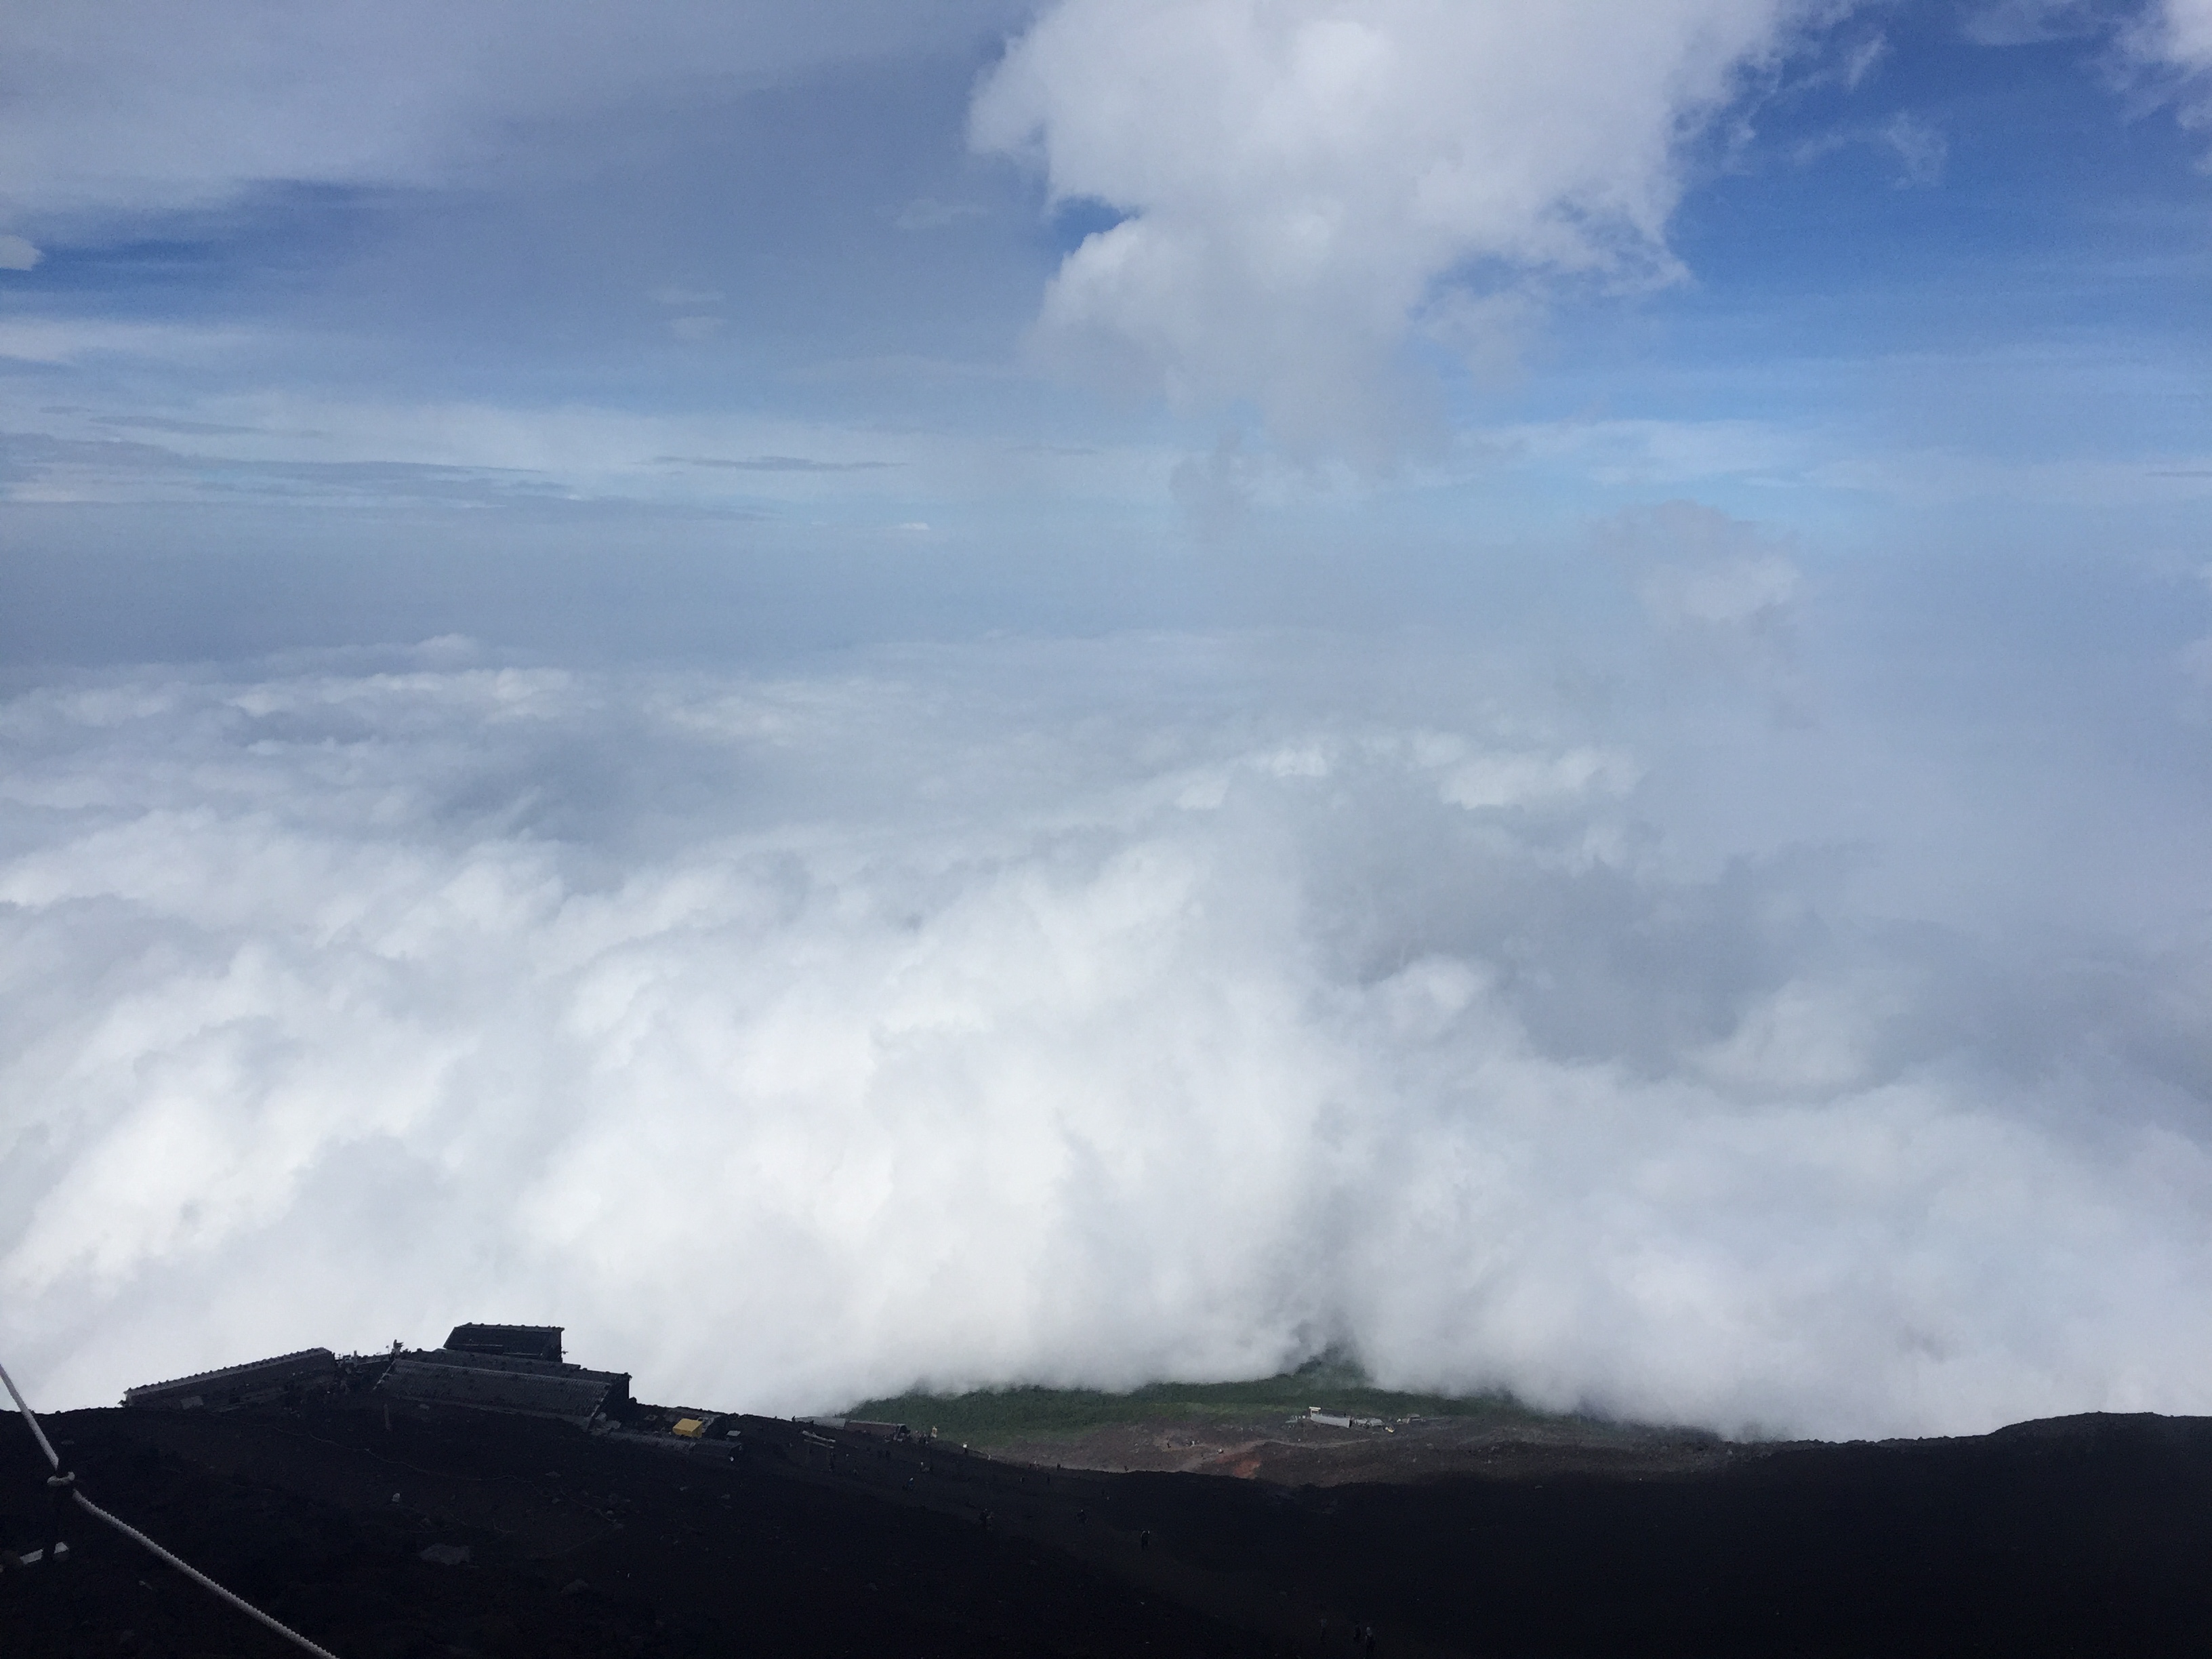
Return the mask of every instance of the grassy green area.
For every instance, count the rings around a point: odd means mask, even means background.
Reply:
[[[1111,1423],[1287,1416],[1315,1405],[1332,1413],[1376,1417],[1481,1417],[1504,1421],[1536,1421],[1545,1416],[1504,1395],[1455,1396],[1396,1392],[1376,1388],[1355,1363],[1326,1354],[1287,1374],[1252,1381],[1215,1383],[1158,1382],[1124,1393],[1024,1386],[948,1395],[918,1393],[866,1401],[849,1407],[847,1416],[867,1420],[906,1423],[920,1432],[933,1425],[944,1437],[980,1445],[1036,1437],[1070,1435]]]

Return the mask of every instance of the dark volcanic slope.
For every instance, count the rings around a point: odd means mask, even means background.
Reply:
[[[1687,1473],[1533,1465],[1405,1483],[1298,1488],[1193,1474],[1062,1473],[748,1418],[741,1455],[490,1416],[372,1411],[343,1405],[208,1415],[82,1412],[50,1419],[92,1494],[347,1659],[431,1656],[836,1654],[1348,1654],[1352,1623],[1372,1623],[1380,1655],[2212,1653],[2212,1421],[2136,1417],[2075,1418],[1969,1440],[1747,1451]],[[80,1517],[66,1567],[0,1575],[0,1650],[10,1655],[276,1655],[292,1651]],[[43,1509],[39,1463],[19,1423],[0,1437],[0,1528],[19,1546]],[[470,1546],[465,1566],[422,1560],[428,1544]]]
[[[912,1655],[1233,1652],[1221,1628],[1069,1559],[957,1513],[953,1500],[971,1483],[934,1477],[936,1508],[909,1501],[881,1459],[867,1481],[827,1468],[827,1455],[790,1424],[755,1422],[750,1450],[732,1460],[506,1416],[419,1413],[314,1408],[201,1414],[82,1411],[46,1419],[91,1497],[343,1659],[457,1655],[508,1656],[874,1654],[888,1641]],[[293,1655],[297,1653],[81,1516],[67,1534],[82,1554],[56,1577],[40,1568],[0,1577],[0,1629],[28,1638],[0,1644],[5,1654]],[[0,1522],[11,1542],[28,1547],[40,1460],[16,1420],[0,1462]],[[442,1566],[419,1558],[428,1544],[469,1546],[466,1565]]]

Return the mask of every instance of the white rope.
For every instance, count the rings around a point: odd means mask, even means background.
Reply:
[[[195,1569],[123,1521],[96,1506],[75,1488],[75,1475],[61,1471],[60,1460],[33,1413],[2,1365],[0,1378],[57,1474],[48,1480],[49,1486],[66,1486],[77,1506],[137,1543],[228,1604],[319,1659],[337,1659],[328,1650],[306,1638]]]

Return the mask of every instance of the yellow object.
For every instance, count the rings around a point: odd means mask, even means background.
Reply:
[[[697,1438],[702,1436],[705,1426],[703,1420],[690,1418],[678,1419],[672,1426],[672,1432],[677,1436],[690,1438]]]

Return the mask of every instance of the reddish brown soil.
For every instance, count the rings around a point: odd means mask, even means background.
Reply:
[[[1738,1449],[1702,1432],[1572,1421],[1435,1418],[1374,1428],[1348,1429],[1279,1416],[1238,1420],[1207,1419],[1106,1425],[1069,1437],[1026,1437],[990,1448],[994,1458],[1035,1467],[1103,1471],[1214,1474],[1295,1486],[1424,1480],[1449,1476],[1515,1480],[1574,1474],[1632,1479],[1717,1472],[1739,1455]]]

